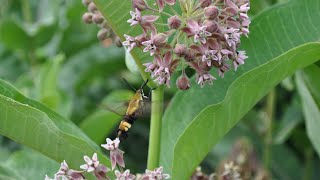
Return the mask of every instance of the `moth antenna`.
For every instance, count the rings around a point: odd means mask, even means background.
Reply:
[[[140,89],[143,89],[147,84],[149,80],[148,78],[141,86]]]
[[[125,78],[122,78],[125,83],[129,86],[131,86],[129,87],[135,91],[137,91],[137,89],[130,84]]]

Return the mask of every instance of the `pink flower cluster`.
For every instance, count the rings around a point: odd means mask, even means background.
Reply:
[[[46,180],[82,180],[86,179],[83,173],[93,173],[97,180],[110,180],[110,177],[106,174],[111,171],[115,170],[114,172],[115,176],[116,176],[116,180],[161,180],[170,178],[170,174],[164,174],[162,167],[157,168],[152,171],[147,169],[144,174],[139,178],[132,174],[130,174],[130,170],[128,169],[124,171],[121,169],[125,167],[125,164],[123,156],[124,152],[119,149],[120,140],[117,137],[114,141],[108,138],[106,140],[106,144],[100,145],[107,150],[110,151],[110,155],[111,165],[112,166],[111,170],[107,167],[101,164],[96,153],[93,154],[92,158],[85,155],[83,158],[86,163],[80,166],[81,170],[76,170],[70,169],[66,161],[62,161],[60,168],[56,174],[55,174],[53,179],[50,179],[46,174],[45,179]],[[121,172],[115,169],[117,164],[122,171]]]
[[[132,26],[140,26],[143,33],[135,37],[125,34],[126,39],[122,44],[130,51],[136,47],[141,48],[144,52],[149,54],[154,57],[154,61],[144,64],[146,67],[146,72],[150,72],[153,79],[159,84],[165,84],[169,87],[172,73],[180,66],[182,70],[181,76],[177,79],[176,84],[179,89],[184,90],[190,88],[190,81],[184,70],[189,67],[196,71],[196,81],[202,87],[207,83],[212,84],[216,79],[212,74],[212,69],[216,69],[218,75],[223,78],[225,73],[233,66],[234,70],[237,70],[238,66],[244,64],[247,57],[245,51],[239,51],[240,37],[243,35],[247,37],[249,33],[250,20],[247,14],[250,4],[249,0],[195,0],[191,2],[183,0],[179,1],[180,5],[181,13],[178,13],[172,6],[176,4],[176,0],[156,0],[155,4],[158,8],[151,6],[144,0],[132,0],[134,11],[130,12],[132,18],[127,21]],[[167,23],[163,24],[159,23],[161,17],[167,17]],[[162,25],[166,30],[163,32],[158,31]],[[164,11],[166,4],[169,8]]]

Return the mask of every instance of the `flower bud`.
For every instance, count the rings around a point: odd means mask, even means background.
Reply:
[[[102,23],[98,24],[98,27],[101,28],[110,29],[110,28],[107,21],[104,19],[104,21]]]
[[[185,45],[183,44],[176,44],[175,48],[174,49],[175,54],[179,57],[184,57],[186,55],[187,51],[187,49]]]
[[[87,6],[93,1],[91,0],[82,0],[82,4],[85,6]]]
[[[91,24],[92,22],[92,13],[87,12],[83,14],[82,18],[83,22],[87,24]]]
[[[117,36],[114,41],[116,46],[118,47],[122,47],[123,46],[122,43],[121,39]]]
[[[97,34],[97,38],[101,41],[102,41],[108,38],[110,34],[109,30],[104,28],[102,29],[100,29]]]
[[[200,7],[204,8],[210,6],[212,4],[212,0],[199,0],[200,6]]]
[[[183,90],[188,90],[190,87],[190,81],[188,77],[187,76],[184,71],[183,72],[179,78],[178,79],[177,78],[176,85],[179,89],[185,91]]]
[[[97,8],[96,6],[92,1],[88,6],[88,10],[89,12],[94,13],[99,10]]]
[[[132,3],[133,9],[137,9],[136,8],[140,11],[142,11],[146,9],[147,7],[147,5],[144,0],[132,0]]]
[[[195,52],[193,50],[189,49],[188,49],[186,53],[185,57],[184,57],[187,62],[191,62],[195,60],[196,56],[195,58]]]
[[[210,21],[205,21],[204,24],[207,28],[206,29],[208,32],[213,33],[217,31],[218,27],[217,23],[214,21],[208,20]]]
[[[168,25],[170,29],[178,29],[181,25],[182,22],[179,17],[175,15],[175,16],[170,17],[168,20]]]
[[[104,18],[101,13],[95,13],[97,14],[93,14],[93,18],[92,19],[94,23],[99,24],[103,23],[104,22]]]
[[[208,6],[210,7],[206,7],[204,10],[204,13],[205,17],[212,20],[216,18],[219,14],[219,10],[218,7],[214,6]]]

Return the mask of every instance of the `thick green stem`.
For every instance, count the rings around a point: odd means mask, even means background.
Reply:
[[[275,95],[276,97],[275,89],[273,89],[268,95],[267,97],[266,108],[265,110],[267,115],[267,132],[265,138],[265,144],[263,160],[265,168],[269,168],[270,166],[271,154],[272,136],[272,132],[273,126],[272,128],[273,120],[275,105]]]
[[[151,116],[151,123],[150,128],[149,145],[148,158],[147,169],[151,170],[159,166],[160,147],[161,133],[162,120],[163,108],[163,99],[164,93],[163,86],[159,86],[158,88],[152,91],[152,95]]]
[[[30,4],[28,3],[31,3],[27,0],[23,0],[21,1],[22,3],[22,11],[24,19],[26,22],[31,23],[32,21],[32,17]]]

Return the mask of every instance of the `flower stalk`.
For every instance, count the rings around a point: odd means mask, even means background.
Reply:
[[[151,116],[151,123],[150,128],[149,145],[148,156],[147,169],[153,169],[157,167],[159,167],[160,145],[161,137],[162,117],[163,111],[163,104],[164,90],[163,86],[159,86],[158,88],[152,91],[152,95]]]
[[[263,160],[265,168],[269,168],[270,166],[271,154],[272,138],[273,122],[275,105],[276,95],[275,89],[272,89],[270,93],[267,96],[267,100],[265,109],[267,116],[267,131],[265,137],[265,145],[263,157]]]

